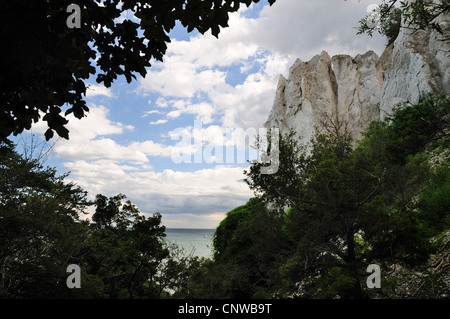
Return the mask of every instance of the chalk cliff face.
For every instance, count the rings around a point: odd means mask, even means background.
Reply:
[[[380,108],[382,117],[392,110],[392,106],[400,102],[408,101],[412,103],[416,103],[423,92],[450,93],[450,40],[448,36],[450,29],[450,16],[441,16],[437,21],[444,31],[444,36],[435,31],[419,31],[413,32],[407,29],[402,29],[394,44],[392,55],[391,65],[385,72],[384,81],[380,98]]]
[[[361,131],[365,129],[371,121],[381,119],[392,111],[394,105],[401,102],[416,103],[421,94],[428,92],[450,92],[450,40],[443,41],[443,36],[434,31],[418,31],[414,33],[403,28],[394,43],[386,48],[380,57],[372,51],[353,57],[346,55],[338,55],[331,57],[325,51],[306,62],[298,59],[290,69],[287,79],[280,75],[273,105],[265,127],[278,127],[284,134],[290,129],[294,129],[302,145],[308,142],[314,132],[316,125],[320,130],[323,122],[331,120],[335,123],[345,123],[355,139],[361,138]],[[446,33],[450,27],[450,20],[447,16],[438,21]]]

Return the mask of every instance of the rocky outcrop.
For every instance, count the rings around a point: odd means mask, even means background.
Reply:
[[[290,129],[294,129],[303,143],[308,142],[316,126],[321,127],[323,123],[332,120],[346,121],[349,128],[356,137],[370,122],[380,117],[380,99],[383,83],[383,67],[377,54],[371,51],[353,58],[347,55],[339,55],[331,57],[324,51],[319,55],[315,56],[308,63],[298,59],[290,69],[288,79],[280,76],[273,107],[266,125],[268,127],[279,127],[281,131],[285,133]]]
[[[297,59],[289,71],[288,79],[280,75],[272,109],[264,126],[269,127],[278,127],[284,134],[293,129],[302,144],[308,143],[316,127],[322,129],[324,123],[345,124],[355,139],[360,138],[361,131],[365,129],[371,121],[381,119],[391,112],[394,105],[401,102],[416,103],[421,95],[426,92],[450,92],[450,40],[444,41],[443,36],[435,31],[420,31],[412,32],[403,28],[395,42],[386,48],[380,57],[372,51],[353,57],[346,55],[338,55],[331,57],[324,51],[307,62]],[[439,21],[444,32],[448,32],[450,18]]]

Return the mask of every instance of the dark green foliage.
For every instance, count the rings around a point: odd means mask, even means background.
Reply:
[[[238,278],[240,275],[240,270],[237,265],[229,264],[218,264],[210,260],[206,260],[191,277],[185,288],[179,296],[191,299],[228,299],[234,297],[237,290],[240,290],[238,286],[240,282]]]
[[[96,274],[102,279],[104,286],[104,293],[110,298],[130,298],[142,296],[156,298],[162,293],[157,287],[155,279],[159,266],[165,258],[169,257],[169,252],[163,245],[161,238],[165,236],[165,226],[160,226],[161,220],[161,214],[154,214],[151,218],[146,218],[139,214],[139,210],[129,200],[123,205],[121,201],[126,197],[120,194],[109,199],[102,195],[97,195],[95,202],[96,210],[92,218],[93,222],[91,233],[86,244],[86,264],[83,269],[88,273]],[[143,283],[147,284],[145,288]]]
[[[242,229],[246,227],[255,217],[261,211],[266,211],[263,205],[256,199],[251,199],[247,204],[236,208],[229,212],[228,212],[226,217],[216,229],[213,240],[214,254],[214,260],[220,263],[232,262],[235,263],[243,263],[247,257],[245,253],[252,243],[252,239],[244,235]]]
[[[397,8],[393,8],[389,15],[386,18],[381,24],[381,28],[380,32],[387,37],[387,45],[389,45],[395,41],[400,31],[401,25],[401,10]]]
[[[450,228],[450,216],[449,212],[450,208],[450,169],[448,167],[439,167],[433,175],[432,178],[433,180],[431,186],[423,191],[420,195],[417,204],[418,214],[422,223],[423,231],[427,232],[427,238],[435,235]]]
[[[87,207],[86,193],[71,183],[65,184],[62,177],[58,177],[53,169],[43,169],[38,162],[23,159],[14,151],[11,143],[2,143],[0,149],[0,265],[2,275],[0,285],[0,293],[3,297],[26,298],[43,297],[47,298],[67,295],[67,290],[62,289],[66,279],[65,269],[68,261],[81,251],[77,243],[85,238],[85,223],[78,219],[78,215]]]
[[[169,1],[151,0],[137,2],[132,0],[108,0],[99,5],[101,1],[81,0],[75,3],[81,7],[81,28],[70,28],[65,24],[71,13],[65,12],[73,0],[2,0],[0,4],[0,19],[2,23],[0,34],[0,42],[7,44],[0,52],[0,141],[4,141],[10,134],[18,134],[29,128],[41,118],[49,124],[45,136],[48,141],[55,133],[66,139],[70,136],[66,126],[68,121],[67,116],[72,113],[78,119],[84,117],[89,110],[83,97],[86,93],[86,81],[92,78],[108,87],[120,76],[124,76],[129,83],[136,78],[136,74],[145,75],[152,59],[162,61],[170,39],[168,35],[178,20],[189,32],[195,29],[202,34],[210,30],[217,38],[221,28],[228,27],[229,13],[237,11],[242,3],[248,6],[260,0],[173,0]],[[140,22],[134,22],[128,19],[118,22],[117,18],[130,9]],[[276,0],[268,0],[272,5]]]
[[[420,98],[419,103],[406,107],[403,105],[396,106],[393,111],[393,114],[388,117],[387,122],[389,126],[387,134],[390,142],[387,150],[392,162],[404,163],[408,155],[412,155],[424,150],[425,146],[435,141],[440,139],[448,133],[443,132],[449,127],[450,99],[449,95],[436,95],[426,94]]]
[[[286,241],[282,232],[280,218],[270,213],[258,199],[252,198],[248,203],[229,212],[226,217],[217,228],[213,238],[214,262],[206,263],[200,273],[191,279],[189,297],[209,296],[213,298],[261,298],[269,297],[271,291],[280,279],[276,268],[277,262],[282,255],[286,253],[285,247]]]

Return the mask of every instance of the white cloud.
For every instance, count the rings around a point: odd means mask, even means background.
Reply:
[[[156,102],[156,106],[160,108],[164,108],[168,106],[168,102],[163,97],[159,97]]]
[[[167,157],[171,156],[172,146],[168,146],[148,140],[149,141],[139,142],[134,142],[130,144],[127,148],[136,152],[141,152],[149,156],[156,156]]]
[[[171,119],[177,118],[182,114],[182,110],[173,110],[175,111],[171,111],[167,113],[167,117]]]
[[[89,189],[92,197],[99,193],[111,196],[122,192],[145,213],[161,212],[166,226],[175,228],[181,220],[190,219],[191,225],[200,223],[204,227],[215,228],[223,214],[237,206],[244,204],[252,194],[243,180],[243,168],[218,166],[213,169],[203,169],[192,172],[182,172],[171,170],[165,170],[161,173],[150,170],[137,170],[133,167],[125,165],[118,165],[114,162],[101,160],[92,162],[84,161],[75,161],[64,165],[72,171],[70,179],[85,189]],[[195,219],[189,218],[195,215]]]
[[[234,65],[245,64],[245,71],[256,65],[261,65],[261,61],[255,60],[255,56],[262,54],[261,48],[251,40],[251,31],[254,27],[255,20],[246,18],[238,14],[231,14],[229,23],[230,27],[222,30],[219,40],[209,34],[193,36],[189,41],[180,41],[174,40],[170,43],[163,63],[159,63],[153,66],[145,79],[141,79],[138,90],[141,94],[147,92],[156,92],[168,98],[164,104],[160,99],[157,104],[166,108],[170,99],[176,98],[185,100],[190,100],[199,93],[206,94],[207,98],[212,100],[212,104],[204,100],[197,103],[185,102],[183,106],[171,104],[175,108],[166,115],[170,119],[177,118],[183,114],[196,114],[197,118],[207,123],[211,123],[214,115],[221,114],[226,119],[230,119],[227,124],[238,124],[233,120],[238,116],[233,113],[239,105],[230,105],[231,101],[243,102],[246,96],[242,96],[243,90],[226,84],[227,73],[220,68]],[[272,69],[271,73],[264,74],[272,77],[270,82],[256,83],[261,81],[250,77],[244,85],[249,89],[243,94],[256,95],[261,93],[261,85],[269,93],[277,83]],[[242,123],[248,118],[259,120],[266,115],[256,116],[251,110],[257,108],[259,112],[260,106],[247,104],[246,110],[250,112],[241,114]],[[216,98],[220,93],[229,100],[222,103]],[[265,97],[264,110],[268,112],[271,103]],[[250,103],[254,102],[260,104],[260,101],[250,100]],[[286,60],[278,59],[286,64]],[[256,120],[251,122],[256,125]],[[241,91],[239,96],[237,90]]]
[[[220,87],[211,94],[210,97],[215,108],[221,116],[221,122],[223,127],[230,127],[247,129],[248,128],[253,128],[257,129],[262,127],[267,118],[273,103],[274,93],[279,73],[275,73],[275,68],[282,72],[287,68],[287,58],[280,56],[268,55],[264,57],[264,65],[260,68],[259,72],[249,74],[243,83],[235,86],[227,85]]]
[[[148,158],[144,152],[138,150],[134,150],[119,144],[113,140],[108,138],[102,138],[98,139],[94,139],[90,140],[73,142],[73,140],[66,141],[61,139],[55,146],[55,151],[58,155],[60,157],[71,160],[82,159],[106,159],[122,161],[133,161],[143,163],[147,162]]]
[[[151,111],[147,111],[140,117],[146,117],[152,114],[161,114],[162,112],[158,110],[149,110]]]
[[[174,119],[179,117],[184,114],[193,114],[197,120],[201,120],[203,123],[208,124],[213,122],[214,109],[210,103],[204,102],[196,103],[192,103],[190,99],[166,99],[162,98],[158,100],[158,104],[163,106],[161,108],[171,108],[171,111],[167,112],[166,117],[169,119]]]
[[[90,84],[88,84],[86,90],[86,97],[89,98],[100,95],[105,96],[111,98],[115,97],[115,96],[111,89],[106,87],[102,85]]]
[[[168,120],[164,119],[162,119],[158,120],[149,122],[149,125],[158,125],[167,123]]]
[[[347,54],[354,55],[365,52],[371,48],[380,54],[384,47],[384,40],[379,37],[371,38],[364,35],[357,35],[358,21],[366,15],[367,1],[323,0],[319,1],[301,0],[285,0],[276,2],[273,6],[264,7],[252,33],[255,42],[271,51],[290,55],[303,60],[308,60],[323,50],[327,51],[330,55],[341,54]],[[380,1],[370,1],[370,3],[376,2],[381,3]]]
[[[174,40],[169,44],[166,59],[176,57],[183,56],[190,64],[194,64],[196,68],[212,68],[216,66],[227,66],[244,61],[253,56],[257,53],[259,49],[258,44],[251,41],[252,25],[255,20],[246,18],[241,15],[241,10],[238,14],[230,14],[229,27],[222,30],[218,39],[214,37],[209,33],[202,35],[200,34],[194,37],[191,37],[189,41],[178,41]]]
[[[196,119],[201,121],[207,125],[213,121],[212,117],[214,113],[214,109],[210,104],[206,102],[202,102],[194,104],[190,103],[190,101],[178,101],[172,104],[173,108],[176,109],[167,114],[167,118],[176,118],[183,114],[192,114],[196,115]]]
[[[90,111],[87,117],[80,119],[71,119],[67,126],[70,133],[70,140],[60,139],[53,149],[58,156],[67,160],[86,160],[103,159],[119,161],[134,161],[140,163],[144,163],[148,162],[148,156],[170,156],[170,149],[160,144],[149,141],[142,143],[132,143],[129,145],[121,145],[109,136],[122,134],[125,132],[134,130],[134,126],[111,121],[108,117],[109,111],[105,106],[90,106]],[[137,146],[149,145],[153,146],[141,148]]]
[[[134,126],[111,121],[108,117],[109,113],[109,109],[102,105],[97,106],[95,105],[89,105],[89,112],[86,117],[79,120],[72,117],[69,121],[67,127],[70,133],[70,139],[77,140],[88,140],[100,136],[121,134],[126,131],[130,131],[134,130]]]
[[[215,85],[224,83],[226,73],[216,70],[199,70],[191,61],[187,60],[182,55],[170,55],[165,58],[165,63],[154,65],[148,72],[145,78],[140,80],[140,86],[137,91],[141,93],[150,92],[157,92],[165,96],[184,98],[192,98],[196,92],[202,91],[207,92],[213,89]]]

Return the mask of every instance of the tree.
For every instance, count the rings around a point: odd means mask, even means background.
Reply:
[[[200,278],[205,279],[205,275],[204,271],[211,260],[203,257],[193,256],[193,251],[187,252],[185,248],[173,243],[171,243],[167,245],[168,255],[162,263],[161,263],[155,278],[161,292],[170,291],[170,298],[180,299],[189,298],[203,298],[212,296],[211,292],[205,293],[205,291],[195,286],[194,281],[198,282]]]
[[[283,255],[286,251],[285,247],[286,243],[282,234],[281,221],[276,215],[269,212],[260,200],[252,198],[245,204],[230,211],[216,229],[213,239],[213,260],[203,260],[189,265],[189,275],[178,295],[188,298],[208,298],[217,299],[240,298],[244,299],[253,298],[265,298],[270,297],[275,288],[279,286],[280,279],[277,267]]]
[[[388,126],[386,129],[389,141],[388,150],[391,162],[405,163],[409,155],[413,155],[424,151],[426,147],[438,141],[444,141],[448,136],[448,129],[450,122],[448,115],[450,112],[450,96],[443,94],[432,94],[428,93],[421,96],[417,104],[406,103],[395,106],[393,110],[393,114],[387,117],[386,122]]]
[[[394,108],[393,115],[385,120],[373,122],[361,141],[354,143],[342,125],[331,123],[322,133],[318,133],[307,148],[300,148],[292,135],[280,135],[279,148],[279,171],[275,174],[261,174],[262,163],[254,163],[246,173],[246,181],[259,199],[285,216],[284,228],[287,237],[292,244],[292,252],[281,270],[291,293],[301,283],[302,295],[309,297],[325,297],[362,298],[367,294],[362,283],[367,265],[376,261],[384,266],[398,262],[414,267],[424,264],[433,248],[429,235],[438,233],[446,226],[437,228],[433,210],[447,223],[449,210],[444,208],[447,201],[440,197],[448,192],[448,183],[443,182],[449,171],[444,165],[437,172],[432,168],[425,150],[435,143],[447,140],[449,103],[447,97],[424,95],[418,104]],[[430,202],[429,198],[439,199],[435,204]]]
[[[276,214],[270,212],[265,206],[263,202],[256,198],[252,198],[245,204],[230,211],[216,229],[213,240],[214,258],[215,263],[219,265],[225,265],[230,269],[235,269],[232,284],[233,288],[231,297],[238,298],[260,298],[269,296],[280,280],[276,265],[288,252],[286,248],[287,244],[286,239],[282,231],[282,219]]]
[[[122,193],[109,198],[98,193],[95,200],[96,210],[92,217],[93,222],[90,226],[90,234],[84,246],[84,254],[80,261],[86,272],[97,275],[101,280],[104,286],[104,293],[109,298],[159,298],[162,293],[155,280],[158,268],[162,262],[169,254],[162,241],[164,235],[165,227],[161,225],[161,215],[157,213],[147,218],[139,213],[139,209],[129,201],[122,202],[126,197]]]
[[[13,143],[0,143],[0,291],[1,297],[18,298],[47,298],[68,296],[70,292],[64,284],[67,276],[66,268],[78,255],[80,251],[80,244],[86,237],[86,223],[77,218],[85,211],[89,204],[86,198],[86,193],[74,184],[64,182],[65,176],[57,176],[55,170],[50,168],[44,168],[35,160],[25,159],[15,152]],[[87,284],[86,291],[90,290]]]
[[[260,0],[176,0],[172,1],[148,0],[139,2],[131,0],[109,0],[101,1],[81,0],[76,2],[81,12],[67,10],[72,3],[71,0],[50,1],[46,0],[5,0],[0,3],[0,19],[2,23],[0,42],[9,44],[0,53],[1,68],[0,87],[0,140],[4,141],[10,134],[18,134],[29,128],[41,118],[49,124],[45,136],[48,141],[56,132],[60,137],[69,138],[69,133],[66,127],[68,115],[72,113],[78,119],[84,117],[88,109],[83,98],[86,92],[86,80],[94,77],[97,82],[109,87],[114,80],[123,75],[129,83],[136,77],[136,73],[145,76],[152,59],[162,61],[170,38],[168,34],[178,21],[190,32],[196,29],[202,34],[210,30],[214,36],[218,37],[221,28],[227,27],[229,13],[237,11],[241,4],[249,5]],[[80,16],[80,27],[72,27],[67,21],[73,13]],[[133,21],[128,18],[128,11],[137,19]],[[120,19],[121,15],[127,15],[126,19]],[[276,0],[268,0],[271,5]]]

